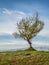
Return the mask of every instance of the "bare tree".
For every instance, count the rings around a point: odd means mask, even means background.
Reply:
[[[44,23],[43,22],[39,20],[38,16],[38,12],[35,17],[30,17],[23,19],[18,23],[17,22],[18,34],[16,31],[14,34],[15,38],[17,34],[18,35],[26,40],[29,44],[31,49],[35,49],[32,47],[32,44],[30,40],[30,39],[35,37],[36,36],[38,32],[40,32],[41,29],[42,31]]]

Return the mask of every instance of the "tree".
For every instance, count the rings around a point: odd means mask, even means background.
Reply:
[[[38,31],[39,33],[41,29],[42,31],[44,23],[40,20],[39,20],[38,16],[38,12],[35,17],[29,17],[22,19],[18,24],[17,22],[18,34],[16,31],[14,34],[15,38],[17,34],[18,35],[26,40],[29,44],[31,49],[35,49],[32,47],[32,44],[30,40],[31,39],[33,38],[37,35]]]

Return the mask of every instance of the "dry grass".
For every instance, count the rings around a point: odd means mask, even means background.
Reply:
[[[20,51],[10,52],[0,52],[0,65],[49,65],[49,52],[38,51],[28,50],[22,50],[24,51]]]

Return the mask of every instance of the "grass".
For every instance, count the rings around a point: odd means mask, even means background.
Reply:
[[[49,52],[39,51],[27,50],[23,50],[21,51],[9,52],[0,52],[0,65],[49,65]]]

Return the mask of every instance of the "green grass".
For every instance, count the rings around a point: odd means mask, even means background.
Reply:
[[[24,50],[20,51],[10,52],[0,52],[0,65],[49,65],[49,52],[38,51],[28,50]]]

